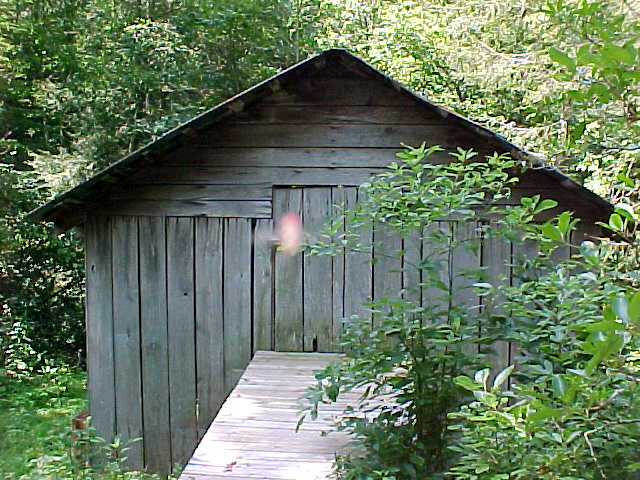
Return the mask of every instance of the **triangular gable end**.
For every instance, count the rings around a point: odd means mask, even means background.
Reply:
[[[214,167],[244,168],[243,172],[248,179],[265,164],[245,163],[253,147],[260,148],[262,161],[269,161],[268,148],[285,147],[273,153],[274,161],[269,165],[273,178],[262,176],[258,183],[309,184],[308,178],[299,175],[287,179],[283,168],[288,167],[286,153],[314,160],[317,170],[306,170],[308,175],[319,174],[322,167],[335,169],[326,176],[334,184],[344,183],[338,172],[348,173],[350,168],[362,173],[364,179],[393,159],[393,151],[402,143],[427,141],[452,148],[458,146],[477,149],[479,153],[508,152],[515,158],[533,167],[527,175],[558,186],[572,203],[597,210],[597,216],[603,217],[612,209],[610,204],[555,169],[545,168],[539,159],[510,143],[496,133],[415,94],[345,50],[329,50],[299,63],[202,114],[108,167],[91,178],[30,213],[31,220],[49,220],[63,228],[82,224],[85,209],[110,201],[114,191],[135,189],[138,183],[155,183],[149,176],[151,171],[162,185],[163,174],[175,181],[182,175],[197,174],[199,158],[206,156],[210,173],[218,175],[220,183],[227,183]],[[327,150],[331,155],[304,155],[304,148]],[[365,156],[357,149],[370,146]],[[312,183],[323,184],[318,176]]]

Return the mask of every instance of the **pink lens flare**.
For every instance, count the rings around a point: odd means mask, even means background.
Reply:
[[[280,250],[284,254],[290,256],[295,255],[302,245],[303,239],[302,219],[296,213],[288,212],[278,219],[276,230],[276,234],[278,241]]]

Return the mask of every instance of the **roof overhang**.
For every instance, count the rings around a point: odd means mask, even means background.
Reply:
[[[331,62],[339,62],[344,66],[374,77],[415,100],[418,104],[438,113],[441,117],[473,132],[487,141],[489,147],[508,152],[525,167],[538,170],[558,183],[560,188],[573,191],[600,210],[611,212],[614,208],[609,202],[589,190],[556,168],[546,164],[542,158],[520,148],[495,132],[424,98],[395,81],[358,57],[343,49],[331,49],[304,60],[197,116],[110,165],[87,180],[57,196],[28,214],[27,218],[34,221],[52,221],[63,229],[83,222],[82,207],[90,202],[98,200],[112,186],[136,171],[154,164],[166,153],[180,147],[204,129],[258,102],[262,99],[278,91],[295,79],[321,69]]]

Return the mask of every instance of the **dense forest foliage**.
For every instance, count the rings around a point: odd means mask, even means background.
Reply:
[[[0,0],[0,373],[14,375],[45,371],[59,364],[82,366],[84,361],[83,290],[83,255],[77,232],[55,233],[48,226],[31,224],[24,219],[26,212],[119,158],[224,99],[325,48],[345,47],[425,97],[463,114],[537,154],[620,206],[621,212],[612,227],[631,239],[635,234],[631,225],[638,208],[640,137],[638,102],[640,86],[640,2],[631,0],[371,0],[145,0]],[[635,268],[635,250],[627,249],[626,283]]]
[[[638,11],[631,1],[525,0],[517,2],[423,1],[246,1],[226,0],[214,4],[197,0],[104,2],[3,0],[0,6],[0,205],[2,211],[0,285],[4,355],[15,356],[20,348],[28,357],[51,350],[68,357],[82,350],[80,269],[81,253],[72,233],[52,237],[48,230],[22,222],[23,213],[178,124],[314,52],[331,47],[346,47],[423,95],[498,131],[514,142],[536,152],[613,200],[635,196],[636,162],[639,150],[636,102],[640,83],[637,69]]]

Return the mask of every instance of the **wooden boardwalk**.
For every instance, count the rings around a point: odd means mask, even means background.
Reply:
[[[298,398],[314,380],[313,372],[321,368],[338,356],[334,354],[257,352],[235,388],[226,401],[197,448],[179,480],[323,480],[329,478],[335,453],[347,449],[349,439],[346,434],[334,431],[332,424],[335,415],[343,410],[346,405],[357,400],[357,394],[349,394],[336,403],[321,409],[318,419],[305,421],[298,433],[294,432],[299,410]],[[322,431],[332,431],[328,436],[322,436]]]

